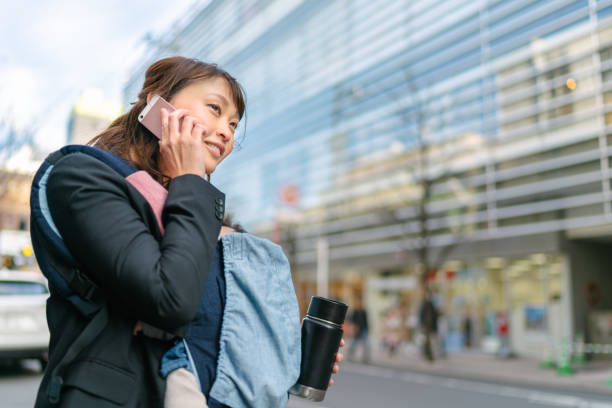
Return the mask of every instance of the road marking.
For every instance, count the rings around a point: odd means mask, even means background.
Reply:
[[[524,389],[516,387],[492,384],[471,380],[465,380],[440,377],[431,375],[408,372],[402,372],[394,369],[372,366],[364,366],[347,363],[343,363],[342,371],[347,371],[360,374],[385,378],[399,379],[406,382],[430,386],[439,386],[451,389],[474,392],[490,395],[501,396],[526,400],[532,404],[547,405],[562,407],[589,408],[612,408],[612,404],[594,400],[589,400],[584,398],[561,394],[555,394],[546,392]]]

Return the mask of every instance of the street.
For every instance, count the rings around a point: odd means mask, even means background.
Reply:
[[[28,360],[19,365],[0,365],[0,408],[32,408],[35,401],[35,396],[40,382],[42,378],[42,374],[40,374],[40,367],[38,362]]]
[[[328,390],[325,400],[320,403],[314,403],[294,397],[289,400],[288,408],[357,408],[384,407],[469,408],[482,407],[507,408],[540,407],[612,408],[612,397],[603,395],[582,393],[567,393],[562,391],[533,389],[468,380],[462,380],[384,368],[348,363],[342,363],[341,375],[335,376],[335,385]],[[35,363],[26,362],[23,367],[0,367],[0,408],[31,408],[41,377]]]
[[[297,398],[291,398],[288,408],[348,408],[385,407],[462,408],[487,407],[502,408],[549,407],[612,408],[612,396],[607,396],[579,393],[567,393],[558,391],[531,389],[515,386],[491,384],[483,382],[462,380],[384,368],[347,363],[343,363],[340,375],[336,376],[334,385],[328,390],[325,400],[320,403],[313,403]]]

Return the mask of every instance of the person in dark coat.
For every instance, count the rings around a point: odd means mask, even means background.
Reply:
[[[425,297],[419,309],[419,323],[425,335],[425,341],[423,345],[423,353],[426,359],[430,361],[433,361],[435,357],[435,351],[438,350],[438,345],[437,341],[439,312],[433,301],[433,295],[430,290],[425,290]]]
[[[224,215],[224,195],[205,179],[233,149],[235,129],[244,112],[244,98],[240,86],[232,76],[214,65],[182,57],[172,57],[155,62],[146,72],[144,86],[131,110],[117,119],[91,143],[124,159],[140,170],[144,170],[169,190],[162,217],[165,232],[163,236],[150,205],[125,179],[98,160],[83,154],[71,154],[58,161],[48,178],[47,191],[50,212],[59,231],[71,253],[81,266],[83,272],[107,298],[109,322],[102,331],[76,358],[62,374],[61,398],[58,404],[52,405],[47,394],[50,374],[89,322],[52,287],[47,306],[47,319],[50,331],[49,362],[37,395],[35,407],[163,407],[166,384],[159,374],[161,357],[173,345],[169,339],[149,337],[136,328],[139,321],[173,335],[181,336],[185,325],[194,317],[203,292]],[[158,140],[138,122],[137,117],[154,94],[158,94],[178,108],[173,113],[162,111],[162,139]],[[44,239],[34,227],[31,232],[33,241]]]
[[[356,300],[355,305],[349,317],[349,321],[353,326],[354,330],[354,334],[348,353],[350,358],[352,358],[356,350],[357,344],[362,343],[363,349],[362,361],[365,363],[369,362],[369,352],[370,354],[368,337],[369,329],[367,312],[363,305],[362,299],[359,296]]]

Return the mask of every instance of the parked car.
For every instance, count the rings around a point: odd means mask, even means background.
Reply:
[[[9,361],[30,358],[38,359],[44,369],[48,359],[49,332],[46,320],[46,301],[49,295],[49,291],[45,279],[39,273],[0,270],[0,361]]]

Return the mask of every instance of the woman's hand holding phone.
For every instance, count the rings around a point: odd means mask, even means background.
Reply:
[[[177,109],[171,112],[163,108],[160,110],[162,126],[161,137],[159,142],[160,150],[161,169],[168,177],[173,178],[186,174],[194,174],[204,178],[206,169],[205,166],[205,158],[203,148],[203,133],[205,129],[197,120],[197,118],[188,115],[188,111],[181,109]]]

